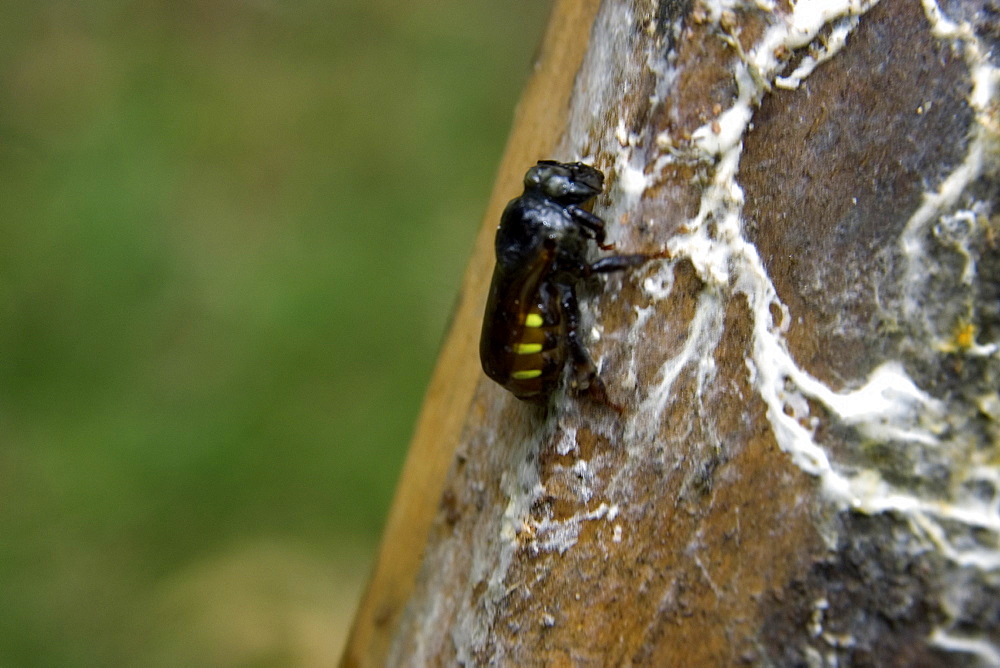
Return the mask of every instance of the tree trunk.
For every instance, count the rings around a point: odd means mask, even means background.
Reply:
[[[1000,254],[998,72],[1000,14],[994,0],[799,0],[798,4],[565,0],[556,4],[536,73],[522,102],[454,322],[429,390],[372,578],[345,655],[344,665],[726,665],[875,665],[1000,664]],[[605,171],[608,185],[593,211],[605,219],[618,252],[669,252],[671,258],[588,284],[581,297],[585,337],[615,410],[592,396],[560,392],[546,408],[521,403],[480,374],[476,347],[492,262],[492,235],[505,201],[517,195],[522,174],[537,158],[582,159]]]

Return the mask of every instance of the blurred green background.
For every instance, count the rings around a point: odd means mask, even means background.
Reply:
[[[51,2],[6,1],[0,7],[0,450],[0,666],[185,665],[328,665],[337,659],[369,564],[518,99],[546,19],[549,3],[481,0],[325,1],[224,0]]]

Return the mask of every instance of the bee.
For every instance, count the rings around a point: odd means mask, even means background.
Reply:
[[[480,357],[485,374],[522,400],[544,404],[560,383],[567,364],[572,364],[571,385],[576,391],[590,388],[603,397],[603,388],[595,366],[581,340],[576,286],[590,275],[626,270],[657,256],[639,254],[606,256],[590,264],[585,257],[592,241],[605,251],[614,247],[605,243],[605,222],[582,207],[603,191],[604,173],[581,162],[566,163],[543,159],[526,172],[523,194],[509,202],[502,215],[495,239],[496,262],[484,317],[480,343]]]

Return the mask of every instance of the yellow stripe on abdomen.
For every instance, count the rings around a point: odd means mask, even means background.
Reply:
[[[512,343],[512,351],[516,357],[511,361],[513,368],[510,375],[512,380],[521,381],[529,381],[543,376],[543,369],[546,363],[543,355],[552,325],[546,325],[542,314],[535,312],[530,312],[524,315],[523,328],[520,333],[520,340]]]
[[[542,326],[544,321],[541,315],[537,313],[529,313],[525,318],[524,323],[525,327],[533,328],[537,328]]]

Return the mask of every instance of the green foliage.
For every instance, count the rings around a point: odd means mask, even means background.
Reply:
[[[165,621],[154,616],[162,583],[204,560],[247,544],[295,543],[318,555],[341,540],[372,542],[378,533],[510,123],[548,7],[512,2],[155,2],[10,2],[0,6],[5,37],[0,46],[0,196],[4,232],[0,242],[0,589],[5,592],[0,625],[0,665],[173,665],[178,658],[149,638]]]

